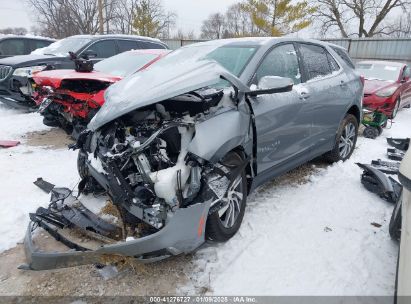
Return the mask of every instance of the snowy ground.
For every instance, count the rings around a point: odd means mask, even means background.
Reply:
[[[307,167],[308,182],[301,184],[293,183],[291,179],[277,180],[260,188],[250,196],[243,224],[238,234],[226,244],[204,248],[197,252],[192,260],[195,269],[185,274],[192,279],[189,284],[184,283],[177,292],[196,294],[207,290],[209,294],[284,295],[393,295],[398,245],[388,236],[388,224],[393,206],[366,191],[360,183],[361,171],[354,162],[369,163],[372,159],[385,158],[385,136],[411,136],[411,110],[401,110],[392,128],[384,131],[383,137],[373,140],[359,138],[357,148],[351,160],[325,167],[321,165],[314,168]],[[39,176],[60,186],[74,187],[78,181],[76,169],[76,153],[63,148],[31,146],[25,133],[36,131],[48,131],[37,113],[23,114],[0,105],[0,139],[15,139],[23,141],[20,146],[9,149],[0,149],[0,188],[2,199],[0,203],[0,252],[13,247],[22,240],[28,221],[28,212],[32,212],[40,205],[47,205],[49,197],[31,183]],[[381,224],[381,228],[372,227],[373,222]],[[187,258],[173,263],[188,263]]]

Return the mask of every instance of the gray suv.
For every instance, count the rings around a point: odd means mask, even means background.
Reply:
[[[52,196],[52,203],[48,209],[42,208],[30,215],[31,221],[25,243],[31,269],[42,269],[88,263],[108,254],[120,255],[150,261],[194,250],[207,240],[222,242],[232,237],[239,229],[243,218],[248,194],[259,185],[321,155],[332,161],[345,161],[354,151],[361,114],[363,82],[353,69],[349,58],[343,48],[318,41],[282,38],[244,38],[212,41],[187,46],[170,53],[140,73],[136,73],[109,87],[105,95],[105,103],[80,136],[74,148],[79,149],[78,168],[82,180],[79,184],[79,193],[105,192],[118,210],[123,233],[118,233],[119,227],[105,223],[83,206],[69,204],[73,199],[70,189],[55,189]],[[48,231],[56,238],[75,250],[62,253],[37,252],[31,240],[32,228],[38,226]],[[75,239],[66,240],[59,231],[68,227],[88,228],[112,240],[109,245],[102,244],[97,248]],[[67,213],[84,215],[68,218]]]

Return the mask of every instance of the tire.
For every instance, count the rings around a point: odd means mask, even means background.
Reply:
[[[235,235],[241,226],[245,210],[247,197],[247,182],[245,168],[238,177],[237,175],[236,181],[239,180],[238,184],[230,194],[230,190],[227,196],[234,198],[228,202],[227,208],[223,207],[208,216],[206,224],[206,232],[205,230],[206,239],[217,242],[225,242]],[[232,173],[237,168],[243,164],[243,160],[241,156],[234,152],[229,152],[220,163],[227,167]],[[232,217],[228,216],[232,213]]]
[[[400,107],[400,101],[399,97],[396,101],[395,105],[393,109],[393,111],[390,118],[393,119],[396,117]]]
[[[351,115],[352,114],[347,114],[342,121],[337,134],[333,150],[332,150],[325,154],[325,157],[328,161],[333,162],[344,161],[350,158],[355,148],[356,143],[358,135],[358,122],[355,116]],[[346,145],[348,144],[349,150],[344,150],[340,146],[343,140]],[[347,137],[347,131],[349,131],[349,142],[345,141],[345,137]]]
[[[399,240],[401,236],[402,206],[402,197],[401,197],[396,204],[393,210],[393,211],[389,225],[389,232],[392,239]]]
[[[380,133],[379,129],[375,127],[368,126],[364,129],[363,134],[363,136],[366,138],[373,139],[377,138],[382,132]]]

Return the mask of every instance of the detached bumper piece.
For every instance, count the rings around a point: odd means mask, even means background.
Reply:
[[[401,195],[402,191],[402,185],[395,180],[391,177],[389,177],[379,170],[369,165],[358,163],[356,164],[364,170],[361,176],[361,182],[367,190],[376,194],[385,200],[391,203],[396,203],[399,199]]]
[[[407,151],[409,147],[410,142],[410,138],[387,138],[387,143],[394,148],[395,148],[402,151]]]
[[[397,175],[399,171],[400,163],[401,162],[394,162],[386,161],[379,159],[377,160],[372,160],[371,165],[373,168],[377,169],[382,172],[386,174],[393,175]]]
[[[403,158],[405,154],[406,153],[398,149],[394,148],[387,148],[387,155],[389,159],[398,161],[402,161]]]
[[[31,221],[28,228],[24,242],[27,264],[21,265],[19,269],[42,270],[69,267],[88,264],[103,264],[131,260],[144,263],[157,261],[178,254],[191,252],[204,243],[205,221],[211,202],[205,202],[179,209],[170,216],[162,229],[154,231],[141,237],[124,240],[122,236],[122,229],[117,225],[110,223],[93,213],[74,197],[69,189],[63,188],[52,188],[51,193],[51,202],[48,208],[40,208],[34,213],[30,214]]]

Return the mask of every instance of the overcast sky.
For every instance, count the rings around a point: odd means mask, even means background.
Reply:
[[[173,11],[178,15],[176,27],[188,31],[192,29],[198,34],[203,20],[207,18],[210,14],[217,12],[224,12],[228,6],[239,1],[240,0],[162,0],[166,10]],[[26,27],[28,30],[35,22],[35,18],[29,14],[33,13],[27,7],[25,0],[0,0],[0,28],[11,27]]]

